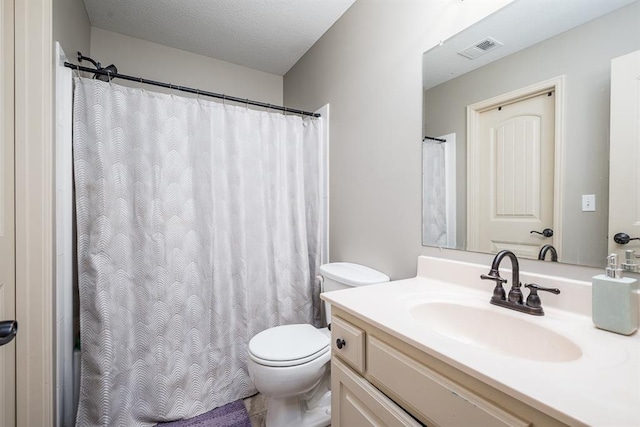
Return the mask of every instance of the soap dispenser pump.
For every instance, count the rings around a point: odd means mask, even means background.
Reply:
[[[607,266],[604,274],[594,276],[592,280],[592,319],[595,327],[628,336],[638,329],[639,318],[638,313],[638,298],[635,292],[637,280],[632,278],[622,278],[622,270],[618,265],[617,254],[613,253],[607,257]]]

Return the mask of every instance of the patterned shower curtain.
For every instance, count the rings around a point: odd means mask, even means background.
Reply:
[[[194,416],[255,392],[247,372],[248,342],[255,333],[278,324],[319,322],[318,290],[315,281],[322,241],[319,222],[322,199],[320,194],[321,120],[254,110],[125,87],[95,80],[76,78],[74,100],[74,167],[76,190],[82,364],[77,426],[139,426]]]

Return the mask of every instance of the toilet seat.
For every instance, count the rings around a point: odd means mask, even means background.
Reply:
[[[258,364],[274,367],[283,367],[300,365],[314,360],[330,351],[330,340],[328,336],[309,324],[298,324],[279,326],[265,330],[254,336],[249,343],[249,357]]]
[[[291,367],[301,365],[313,361],[317,359],[323,355],[330,352],[330,347],[328,346],[321,351],[303,358],[293,360],[285,361],[275,361],[264,359],[259,358],[254,355],[250,353],[249,355],[251,359],[258,364],[270,367]]]

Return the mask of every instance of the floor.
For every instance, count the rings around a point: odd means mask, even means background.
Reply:
[[[255,395],[244,399],[244,403],[250,417],[251,427],[265,427],[265,423],[267,406],[266,398],[260,394]],[[330,425],[327,427],[331,427]]]
[[[244,403],[250,417],[251,427],[265,427],[265,422],[267,406],[266,399],[263,395],[259,394],[244,399]]]

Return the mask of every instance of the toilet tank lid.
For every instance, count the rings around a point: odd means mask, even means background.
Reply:
[[[379,283],[388,282],[391,278],[385,274],[371,268],[359,264],[344,262],[334,262],[320,266],[320,272],[322,276],[350,286],[361,286]]]

